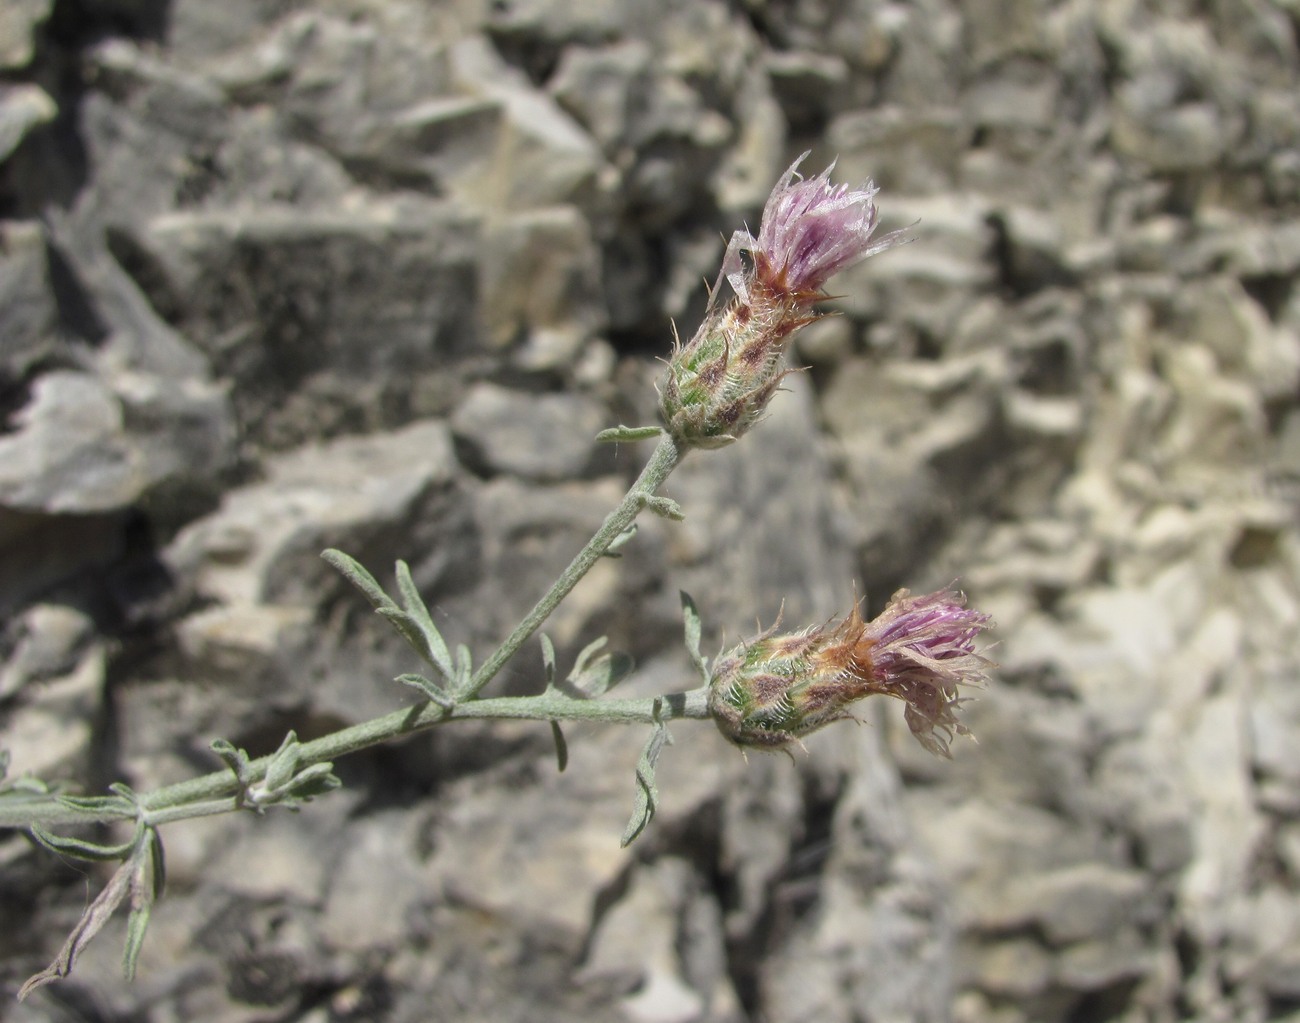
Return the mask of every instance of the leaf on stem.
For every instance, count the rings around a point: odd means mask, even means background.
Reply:
[[[664,518],[674,521],[682,521],[686,516],[677,502],[667,497],[656,495],[643,495],[642,500],[643,506],[648,510]]]
[[[557,721],[550,722],[556,749],[558,772],[563,773],[567,767],[568,759],[567,742]]]
[[[134,819],[138,814],[134,800],[120,795],[92,797],[61,795],[56,798],[59,803],[71,809],[97,815],[107,814],[111,813],[124,819]],[[115,785],[112,790],[117,791]]]
[[[269,806],[278,805],[295,810],[303,803],[317,796],[341,787],[342,782],[332,772],[332,763],[317,763],[303,766],[300,751],[302,747],[294,732],[290,731],[275,754],[271,756],[263,780],[248,787],[245,796],[247,806],[260,814]]]
[[[456,677],[456,669],[449,650],[415,585],[408,564],[398,560],[396,567],[397,582],[405,607],[399,605],[385,593],[373,576],[353,558],[333,548],[322,552],[322,558],[342,574],[366,596],[378,614],[384,617],[419,655],[439,672],[447,682],[453,682]]]
[[[131,900],[123,958],[123,973],[128,982],[134,980],[138,959],[155,901],[162,896],[165,883],[165,863],[161,838],[155,828],[146,828],[145,833],[148,854],[138,856],[130,890]]]
[[[326,549],[320,556],[351,583],[364,594],[377,610],[387,606],[396,606],[379,585],[372,575],[357,561],[341,551],[334,549]]]
[[[545,680],[547,690],[553,689],[557,673],[557,661],[553,643],[547,634],[541,633],[539,637],[542,653]]]
[[[473,680],[472,656],[468,646],[458,643],[456,652],[457,656],[456,667],[452,688],[454,695],[458,698],[469,691]]]
[[[109,846],[70,837],[56,835],[37,824],[33,824],[28,827],[28,832],[36,843],[56,855],[97,862],[120,860],[130,852],[134,841]]]
[[[250,759],[246,751],[235,746],[226,739],[218,739],[210,743],[209,749],[228,766],[234,775],[239,786],[241,797],[245,795],[251,780]]]
[[[707,663],[700,650],[702,630],[702,621],[697,607],[690,595],[684,591],[679,591],[683,616],[686,647],[691,660],[702,680],[706,685],[710,679]]]
[[[161,893],[163,876],[161,841],[155,829],[143,826],[138,827],[127,858],[115,872],[103,890],[85,911],[53,962],[43,970],[29,978],[19,991],[17,997],[21,1001],[38,988],[69,975],[83,949],[100,931],[126,898],[130,897],[131,912],[124,961],[124,971],[128,979],[132,978],[152,906]]]
[[[653,714],[655,723],[636,767],[636,794],[633,812],[621,839],[621,846],[626,847],[643,832],[655,815],[658,801],[658,792],[655,783],[655,770],[657,761],[664,746],[672,741],[666,725],[661,718],[662,700],[655,699]]]
[[[658,436],[664,432],[660,426],[628,427],[620,425],[600,432],[595,438],[597,442],[631,442]]]
[[[427,699],[445,710],[450,710],[454,708],[457,701],[439,685],[420,675],[412,673],[405,673],[396,677],[395,681],[416,689]]]
[[[592,699],[600,697],[629,675],[635,668],[633,658],[621,652],[603,652],[607,642],[607,637],[601,637],[586,646],[579,654],[572,669],[561,688],[566,695],[576,699]]]
[[[616,536],[604,551],[602,557],[618,558],[622,556],[620,552],[622,547],[635,537],[638,527],[636,523],[632,523]]]
[[[408,564],[400,559],[396,565],[396,576],[407,614],[419,631],[424,641],[423,655],[436,667],[446,680],[454,678],[454,668],[450,652],[415,585]]]

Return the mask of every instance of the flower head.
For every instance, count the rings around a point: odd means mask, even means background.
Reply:
[[[958,686],[984,684],[990,662],[975,650],[974,639],[992,624],[988,615],[966,608],[964,596],[948,589],[917,598],[900,589],[876,620],[863,621],[856,606],[838,625],[776,636],[775,627],[717,660],[710,683],[709,707],[719,730],[738,746],[778,750],[831,722],[851,717],[850,704],[875,693],[894,697],[906,703],[905,719],[918,742],[935,755],[949,756],[949,741],[956,734],[969,734],[954,713],[962,701]]]
[[[897,242],[898,232],[872,242],[877,221],[876,188],[869,180],[858,190],[829,184],[830,168],[812,179],[798,179],[797,169],[807,152],[786,171],[766,202],[757,239],[747,231],[736,231],[731,240],[703,322],[692,340],[676,345],[660,390],[660,411],[670,433],[685,447],[716,448],[734,441],[759,420],[787,371],[781,361],[791,335],[817,317],[811,306],[824,296],[821,289],[835,273]],[[724,278],[734,294],[730,302],[720,303]]]
[[[758,238],[750,242],[756,274],[767,288],[796,295],[817,296],[831,276],[896,243],[898,234],[890,234],[875,243],[871,241],[879,217],[874,198],[879,189],[869,180],[856,190],[845,185],[831,186],[829,168],[813,178],[795,181],[799,164],[807,156],[807,152],[791,166],[766,202]]]

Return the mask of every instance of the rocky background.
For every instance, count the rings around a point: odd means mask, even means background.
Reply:
[[[968,709],[978,741],[937,762],[910,740],[896,704],[812,737],[805,756],[741,758],[704,723],[681,722],[661,764],[662,815],[632,850],[619,851],[642,730],[570,727],[571,765],[561,776],[545,726],[469,723],[339,763],[347,787],[301,812],[187,822],[166,832],[170,876],[133,986],[118,977],[121,926],[108,928],[71,980],[15,1005],[16,984],[50,960],[103,876],[0,837],[0,1018],[24,1021],[492,1021],[964,1023],[1300,1020],[1300,402],[1300,9],[1295,0],[492,0],[3,0],[0,34],[0,737],[17,773],[150,787],[214,770],[213,737],[267,753],[291,727],[307,738],[413,700],[391,677],[416,668],[409,651],[316,556],[337,545],[390,581],[393,559],[407,557],[447,636],[484,655],[534,600],[624,490],[646,445],[594,446],[599,428],[653,421],[653,382],[674,321],[693,331],[724,246],[800,150],[850,183],[876,178],[887,228],[915,223],[913,241],[846,274],[830,317],[804,332],[794,360],[808,367],[743,444],[690,458],[666,488],[689,514],[682,525],[648,520],[621,560],[601,564],[548,627],[564,663],[600,633],[640,662],[630,693],[691,686],[676,591],[695,595],[711,651],[784,613],[793,626],[955,580],[999,622],[996,684]],[[525,693],[541,684],[535,646],[511,664],[495,691]]]

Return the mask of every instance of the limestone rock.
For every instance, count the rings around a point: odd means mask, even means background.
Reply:
[[[0,162],[4,161],[18,146],[31,130],[54,119],[58,111],[57,105],[45,91],[34,85],[4,87],[0,92]]]
[[[19,70],[27,66],[32,61],[37,31],[50,16],[54,0],[16,0],[0,13],[0,70],[8,71]]]
[[[457,410],[451,422],[458,441],[472,466],[485,474],[508,474],[527,480],[552,482],[586,476],[599,452],[593,438],[605,424],[608,415],[598,403],[573,395],[542,395],[534,396],[488,384],[474,386]]]

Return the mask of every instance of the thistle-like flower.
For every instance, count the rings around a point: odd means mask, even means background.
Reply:
[[[776,626],[718,658],[710,680],[709,708],[718,727],[729,740],[743,748],[779,750],[831,722],[852,717],[849,705],[872,694],[884,694],[906,702],[905,718],[913,735],[930,752],[948,758],[951,737],[969,732],[955,714],[961,702],[960,685],[982,686],[991,662],[975,650],[975,637],[992,624],[988,615],[966,608],[964,595],[948,589],[917,598],[900,589],[875,621],[864,622],[857,606],[838,624],[782,635],[775,634]]]
[[[757,238],[743,230],[732,236],[701,327],[690,341],[676,344],[660,392],[660,412],[672,436],[684,447],[716,448],[734,441],[759,419],[786,373],[781,360],[792,334],[818,317],[811,307],[824,296],[823,287],[834,274],[899,241],[899,231],[872,242],[878,218],[875,185],[869,181],[857,189],[829,184],[830,168],[811,179],[801,179],[796,171],[806,152],[785,173],[766,202]],[[724,278],[734,294],[730,302],[721,302]]]

